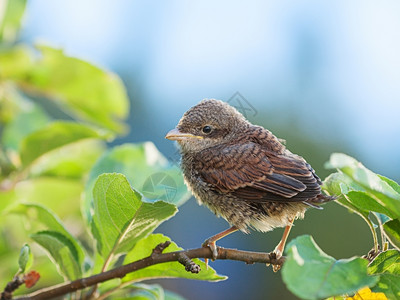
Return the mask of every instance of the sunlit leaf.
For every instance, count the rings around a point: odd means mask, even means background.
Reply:
[[[380,175],[378,175],[379,177],[380,178],[392,187],[396,192],[400,194],[400,185],[394,181],[384,176]]]
[[[123,290],[126,290],[123,297],[114,296],[112,300],[186,300],[181,296],[173,292],[163,289],[162,285],[156,284],[150,284],[137,283],[128,286]],[[127,290],[132,292],[126,293]]]
[[[355,191],[351,191],[347,193],[347,199],[355,206],[360,210],[367,212],[371,211],[379,213],[384,214],[392,218],[395,218],[396,216],[393,212],[373,198],[366,192]]]
[[[122,82],[115,74],[105,71],[85,61],[65,55],[62,50],[41,45],[37,47],[40,52],[39,56],[27,47],[19,46],[6,51],[0,52],[0,78],[15,80],[18,85],[25,93],[39,95],[54,101],[62,110],[77,119],[89,122],[118,133],[126,132],[126,127],[122,122],[127,116],[129,112],[129,102],[126,91]]]
[[[131,290],[133,290],[132,291],[128,297],[128,299],[137,300],[141,299],[152,300],[164,300],[165,298],[165,294],[164,290],[162,286],[158,284],[147,284],[137,283],[126,288]],[[124,299],[126,299],[125,296]]]
[[[29,48],[25,46],[20,45],[13,47],[0,50],[0,78],[4,79],[13,80],[19,80],[25,78],[33,66],[33,62],[32,55],[29,50]]]
[[[371,287],[380,279],[376,276],[371,276],[367,275],[367,267],[368,261],[361,258],[354,258],[337,260],[322,251],[310,236],[300,236],[290,242],[287,248],[288,255],[282,270],[282,276],[285,283],[289,290],[302,299],[319,299],[338,295],[349,294],[353,294],[360,289],[366,286]]]
[[[400,244],[398,231],[400,230],[400,224],[393,222],[388,225],[383,225],[391,219],[397,218],[399,208],[396,206],[398,185],[393,181],[385,177],[376,175],[354,159],[342,154],[334,154],[328,164],[331,167],[338,167],[339,171],[329,176],[325,179],[323,189],[329,194],[339,195],[336,202],[359,214],[367,223],[374,237],[374,245],[377,249],[377,237],[375,228],[370,219],[370,212],[373,212],[380,224],[387,228],[384,232],[393,245],[398,246]],[[363,173],[364,177],[361,178],[353,175],[356,173]],[[395,197],[395,199],[388,197],[389,194]],[[390,228],[396,225],[396,229]]]
[[[57,266],[59,271],[66,279],[73,280],[81,277],[82,275],[81,265],[79,262],[79,250],[75,246],[70,240],[70,239],[61,233],[56,231],[43,231],[31,235],[31,238],[45,249],[47,250],[50,256],[53,260]]]
[[[39,203],[56,212],[61,216],[79,213],[79,206],[80,198],[83,188],[83,183],[78,180],[74,180],[66,178],[54,177],[39,177],[19,182],[15,187],[13,196],[14,202]]]
[[[344,174],[340,172],[337,172],[330,174],[324,181],[323,187],[325,191],[326,191],[331,195],[335,195],[339,196],[342,194],[342,190],[340,184],[351,184],[351,179],[347,176]]]
[[[400,251],[392,249],[389,249],[389,250],[379,253],[379,255],[369,264],[368,269],[369,274],[378,274],[388,273],[396,275],[398,275],[400,281]]]
[[[38,106],[32,103],[25,101],[21,104],[20,110],[13,118],[13,119],[4,126],[3,135],[1,141],[5,147],[5,148],[10,149],[17,151],[19,150],[21,142],[27,135],[45,126],[49,122],[49,118],[43,110]],[[14,95],[15,97],[19,97],[19,95]],[[16,100],[15,98],[12,99]]]
[[[121,174],[104,174],[99,177],[93,189],[94,201],[94,209],[92,223],[92,232],[97,242],[98,251],[105,258],[130,250],[138,241],[149,234],[160,224],[171,217],[177,212],[177,208],[173,205],[162,201],[151,203],[142,202],[141,195],[131,188],[126,178]]]
[[[329,162],[325,165],[330,168],[337,168],[351,179],[355,183],[362,186],[368,194],[380,204],[390,211],[392,216],[400,217],[400,194],[395,190],[397,189],[396,184],[388,179],[381,177],[369,170],[359,162],[351,157],[341,153],[335,153],[331,155]],[[337,186],[330,182],[330,186]],[[346,193],[344,190],[342,193]]]
[[[361,186],[352,181],[350,177],[340,172],[335,172],[337,173],[330,174],[324,181],[323,187],[324,191],[331,195],[336,195],[337,197],[336,202],[345,207],[351,211],[356,213],[360,215],[364,220],[368,222],[369,210],[361,209],[354,203],[352,203],[351,199],[347,195],[348,193],[354,191],[365,191],[365,189]]]
[[[76,179],[81,179],[82,177],[87,175],[97,160],[106,149],[105,142],[97,139],[85,139],[64,146],[49,152],[39,160],[34,163],[29,170],[30,177],[46,176],[49,177],[58,177]]]
[[[345,154],[341,153],[332,153],[328,162],[325,163],[325,167],[331,169],[338,168],[336,169],[351,168],[355,168],[363,165],[355,159]]]
[[[0,188],[0,197],[1,201],[0,202],[0,217],[3,211],[3,210],[7,209],[11,204],[15,203],[15,190],[10,187],[10,189],[5,190],[1,190]]]
[[[42,93],[48,97],[55,99],[62,104],[78,117],[118,132],[124,131],[124,126],[120,121],[127,117],[129,110],[129,103],[123,83],[116,75],[105,71],[85,61],[64,55],[63,51],[41,45],[38,46],[42,56],[40,60],[36,62],[35,66],[30,75],[23,83],[38,92]]]
[[[5,7],[1,7],[2,11],[2,15],[0,19],[1,20],[0,27],[0,41],[5,42],[11,42],[15,41],[17,34],[22,22],[22,17],[24,13],[26,4],[26,0],[1,0],[5,2],[0,4]]]
[[[66,230],[61,221],[54,213],[42,206],[37,204],[19,204],[8,211],[11,213],[20,214],[26,216],[27,221],[29,221],[34,228],[38,227],[40,225],[44,232],[50,231],[61,234],[63,238],[61,242],[66,243],[75,249],[76,254],[74,253],[77,260],[80,266],[82,266],[85,258],[85,254],[82,247],[76,239]],[[56,239],[56,237],[51,238],[46,236],[42,239]],[[68,239],[68,242],[63,241]]]
[[[84,211],[87,219],[90,220],[90,212],[93,202],[92,195],[92,191],[95,181],[100,174],[107,172],[116,172],[124,174],[132,185],[145,197],[150,200],[162,200],[178,206],[186,202],[191,196],[184,183],[180,169],[165,158],[151,142],[137,144],[126,144],[112,148],[102,156],[92,169],[85,190]]]
[[[380,277],[379,281],[371,290],[376,293],[381,292],[385,294],[389,300],[400,300],[400,277],[396,275],[390,274],[381,274]]]
[[[400,220],[398,219],[394,219],[396,220],[391,220],[386,222],[383,226],[385,236],[388,238],[392,245],[396,247],[399,251],[400,249]]]
[[[22,141],[21,150],[21,159],[24,166],[28,165],[41,156],[48,152],[66,145],[86,139],[104,139],[108,137],[99,131],[85,125],[69,122],[60,122],[52,122],[47,126],[30,134]]]
[[[226,276],[219,275],[209,266],[207,270],[205,263],[198,259],[193,259],[194,262],[200,266],[201,270],[197,275],[186,271],[184,266],[183,266],[178,262],[170,262],[154,265],[128,274],[121,280],[124,282],[136,282],[144,279],[159,278],[184,278],[200,280],[217,281],[228,279]],[[152,251],[157,245],[166,241],[171,241],[169,238],[161,234],[153,234],[139,241],[126,256],[124,260],[125,264],[142,259],[151,255]],[[163,253],[178,251],[183,249],[179,247],[172,241],[171,244],[165,249]]]

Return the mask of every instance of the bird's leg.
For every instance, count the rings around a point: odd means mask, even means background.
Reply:
[[[232,227],[213,236],[207,239],[203,242],[202,247],[208,247],[211,249],[212,253],[212,260],[213,260],[217,259],[218,253],[216,245],[216,241],[217,241],[230,234],[238,230],[235,226],[232,226]],[[208,259],[205,259],[206,265],[208,264]]]
[[[285,246],[287,239],[293,224],[294,220],[295,219],[289,219],[290,224],[286,226],[282,237],[280,241],[271,254],[273,254],[274,255],[276,259],[278,259],[282,256]],[[282,267],[279,265],[273,265],[273,271],[276,272]]]

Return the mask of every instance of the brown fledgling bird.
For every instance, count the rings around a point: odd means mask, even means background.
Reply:
[[[166,135],[167,139],[178,141],[181,149],[181,165],[186,183],[200,204],[204,203],[211,211],[227,220],[232,227],[206,240],[202,245],[210,247],[213,253],[213,258],[216,259],[218,254],[215,242],[227,235],[238,230],[248,233],[250,227],[263,232],[269,231],[276,227],[286,227],[282,239],[273,252],[277,258],[282,256],[286,240],[294,220],[298,218],[303,218],[305,212],[308,207],[320,208],[320,204],[335,199],[321,193],[321,181],[312,168],[303,158],[290,152],[285,147],[276,136],[262,127],[251,124],[237,110],[226,103],[218,100],[203,100],[184,114],[177,126]],[[274,270],[280,269],[275,266]]]

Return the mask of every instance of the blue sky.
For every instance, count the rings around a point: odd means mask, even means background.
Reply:
[[[400,124],[399,118],[400,102],[400,2],[387,0],[378,4],[373,1],[330,1],[322,3],[318,1],[250,1],[245,3],[238,1],[223,2],[206,1],[196,2],[174,1],[165,2],[149,1],[83,1],[79,2],[37,0],[28,2],[28,12],[22,38],[35,42],[40,41],[64,48],[68,54],[84,58],[121,74],[125,82],[136,91],[140,90],[140,98],[131,100],[142,103],[147,111],[157,116],[156,131],[171,125],[189,107],[203,98],[220,98],[225,101],[237,90],[260,110],[288,112],[288,116],[282,116],[282,123],[294,113],[308,134],[324,139],[331,135],[339,135],[367,166],[399,179],[397,171],[400,164],[399,146]],[[269,123],[259,117],[254,122]]]

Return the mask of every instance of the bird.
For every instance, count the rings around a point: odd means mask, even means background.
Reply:
[[[282,239],[270,254],[278,260],[283,254],[285,244],[294,221],[303,217],[307,208],[311,207],[321,209],[321,204],[335,199],[334,196],[324,195],[321,190],[322,183],[312,167],[300,156],[289,151],[281,140],[270,131],[260,126],[252,124],[235,108],[220,100],[212,99],[204,99],[184,113],[176,127],[167,133],[166,139],[177,141],[180,149],[181,159],[180,163],[185,183],[200,205],[204,204],[215,214],[225,219],[231,225],[228,229],[205,240],[202,246],[211,248],[213,261],[218,257],[216,242],[222,238],[238,230],[244,233],[249,233],[251,229],[263,232],[267,232],[279,227],[285,227]],[[276,265],[272,267],[276,272],[280,267]]]

